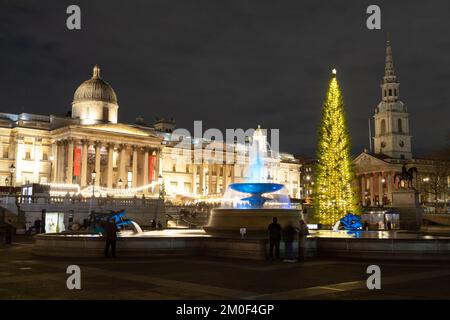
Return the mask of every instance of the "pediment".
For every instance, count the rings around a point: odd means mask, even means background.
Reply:
[[[357,157],[353,160],[353,164],[356,166],[361,167],[369,167],[380,166],[384,166],[389,163],[385,161],[376,157],[376,156],[363,152]]]
[[[117,134],[124,134],[142,136],[154,136],[151,134],[143,130],[124,124],[116,123],[118,124],[104,124],[86,125],[81,127],[84,129],[89,129],[94,130],[105,131]]]

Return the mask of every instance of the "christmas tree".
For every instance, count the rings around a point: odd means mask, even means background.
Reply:
[[[319,133],[317,151],[317,160],[314,185],[314,215],[313,219],[316,223],[320,223],[327,226],[331,226],[349,212],[354,213],[358,210],[354,191],[351,183],[354,177],[350,154],[350,140],[346,122],[343,99],[336,76],[336,71],[334,68],[332,77],[329,83],[328,89],[322,111],[322,117],[319,129]]]

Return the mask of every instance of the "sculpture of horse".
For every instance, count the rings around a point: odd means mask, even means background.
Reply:
[[[398,185],[397,183],[398,188],[412,188],[414,175],[415,174],[417,175],[418,171],[416,167],[412,167],[408,169],[407,170],[405,164],[404,166],[403,164],[401,173],[396,173],[394,177],[394,183],[397,182],[397,177],[398,179]],[[401,183],[404,182],[403,184]]]

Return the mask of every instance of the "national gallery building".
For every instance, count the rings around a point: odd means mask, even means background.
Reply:
[[[48,116],[25,113],[18,114],[0,113],[0,186],[19,186],[32,183],[49,184],[62,192],[79,193],[87,196],[94,191],[97,196],[158,196],[163,185],[167,196],[202,197],[222,196],[228,184],[235,182],[243,182],[249,174],[249,166],[244,163],[214,163],[206,158],[199,164],[190,159],[181,161],[172,157],[173,149],[178,147],[179,137],[172,135],[175,125],[174,119],[160,119],[152,126],[146,125],[140,117],[134,124],[123,124],[118,122],[119,110],[118,99],[112,87],[102,79],[99,66],[94,66],[92,78],[82,83],[74,93],[71,115],[65,116],[52,115]],[[293,198],[300,198],[300,162],[290,154],[270,152],[266,152],[263,160],[267,167],[267,181],[285,184]],[[211,141],[201,141],[202,146]],[[254,134],[260,134],[262,130],[256,130]]]

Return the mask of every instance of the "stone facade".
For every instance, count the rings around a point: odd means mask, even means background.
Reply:
[[[355,172],[357,177],[356,182],[361,205],[366,206],[392,205],[392,196],[394,191],[398,189],[398,185],[395,181],[395,174],[401,172],[403,164],[409,168],[416,166],[418,173],[412,182],[413,187],[420,192],[420,203],[435,202],[445,203],[449,199],[450,171],[439,178],[444,181],[436,194],[432,195],[428,192],[430,185],[430,177],[436,176],[436,168],[445,167],[449,168],[449,161],[428,159],[421,159],[412,157],[409,117],[406,107],[399,99],[399,84],[394,71],[391,45],[389,39],[387,43],[385,73],[381,86],[382,92],[382,100],[375,109],[374,122],[375,120],[374,149],[373,153],[366,150],[354,159]]]
[[[92,78],[82,83],[75,93],[72,105],[72,115],[64,117],[29,114],[12,114],[0,113],[0,186],[18,186],[28,183],[54,183],[79,186],[82,190],[94,184],[99,193],[113,195],[119,190],[133,190],[133,195],[142,195],[157,196],[163,181],[168,195],[197,196],[222,195],[229,183],[244,181],[248,176],[248,160],[244,159],[243,164],[212,163],[211,159],[203,158],[202,163],[194,163],[193,159],[173,159],[174,149],[178,148],[178,138],[172,134],[175,124],[174,119],[157,121],[154,126],[146,125],[141,117],[135,124],[118,123],[119,104],[114,91],[110,85],[101,78],[99,67],[95,65]],[[285,184],[294,198],[300,198],[300,163],[291,154],[267,152],[264,160],[267,164],[268,180]],[[211,141],[202,140],[202,146]],[[231,150],[239,149],[236,144]],[[232,158],[240,157],[235,153]]]

